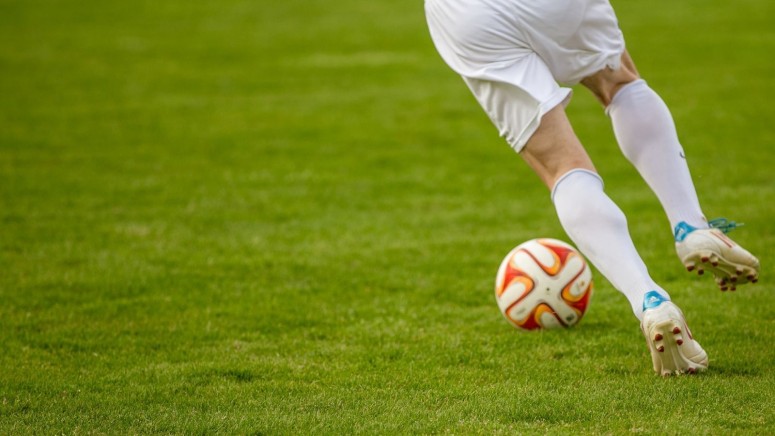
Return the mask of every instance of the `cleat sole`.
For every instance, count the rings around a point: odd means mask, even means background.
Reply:
[[[730,290],[730,284],[740,285],[748,283],[757,283],[759,279],[759,273],[757,269],[751,266],[732,262],[722,256],[703,251],[692,253],[681,260],[689,273],[695,271],[700,276],[704,275],[706,271],[710,271],[716,278],[717,283],[721,291]]]
[[[646,338],[651,352],[653,366],[656,373],[663,376],[687,374],[695,374],[706,369],[708,365],[707,354],[693,339],[685,322],[683,315],[678,308],[671,304],[669,307],[653,309],[645,312],[641,327]]]
[[[679,242],[676,242],[676,250],[683,265],[689,270],[701,275],[708,271],[715,277],[719,288],[725,288],[734,287],[747,283],[756,283],[759,278],[760,263],[756,257],[738,245],[717,228],[708,229],[694,229]]]

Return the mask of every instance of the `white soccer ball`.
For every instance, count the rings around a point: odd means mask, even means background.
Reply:
[[[496,278],[495,293],[496,299],[501,312],[510,323],[519,329],[526,330],[565,328],[577,324],[586,312],[592,293],[593,286],[591,270],[582,255],[572,246],[558,239],[532,239],[514,248],[502,261]]]

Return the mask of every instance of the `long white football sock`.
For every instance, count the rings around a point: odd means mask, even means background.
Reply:
[[[552,191],[552,198],[561,223],[566,232],[580,250],[611,283],[614,287],[627,297],[636,316],[641,320],[643,297],[648,292],[654,290],[669,299],[668,294],[651,279],[646,266],[638,254],[630,237],[625,216],[616,204],[604,193],[602,180],[596,173],[582,169],[574,169],[562,176],[556,183]]]
[[[623,153],[637,169],[647,183],[657,196],[667,215],[673,230],[679,222],[684,221],[697,228],[707,228],[707,222],[702,212],[682,147],[679,141],[672,116],[667,106],[657,93],[652,90],[644,80],[637,80],[619,89],[606,110],[612,121],[614,132]]]

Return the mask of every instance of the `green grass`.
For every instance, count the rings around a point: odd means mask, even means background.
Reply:
[[[519,334],[500,317],[491,291],[499,260],[517,243],[540,235],[565,239],[544,187],[499,137],[458,77],[445,67],[429,41],[420,2],[206,0],[153,2],[2,0],[0,12],[0,434],[161,433],[293,434],[534,433],[771,434],[775,432],[775,284],[775,182],[773,61],[775,4],[769,0],[617,2],[617,11],[639,69],[672,107],[706,213],[747,223],[734,237],[761,257],[762,281],[732,294],[716,291],[711,279],[685,275],[674,255],[668,225],[654,197],[619,153],[601,108],[580,88],[568,112],[607,182],[607,191],[629,215],[632,234],[653,275],[684,309],[695,333],[711,357],[711,369],[701,376],[665,379],[652,375],[649,354],[626,301],[598,274],[591,308],[578,328],[562,332]]]

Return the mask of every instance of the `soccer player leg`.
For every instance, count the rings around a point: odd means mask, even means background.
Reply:
[[[627,298],[636,317],[642,318],[645,294],[654,291],[663,299],[669,300],[667,293],[655,283],[649,274],[646,266],[637,252],[631,239],[624,214],[618,207],[603,191],[603,182],[597,174],[585,169],[573,169],[560,177],[554,186],[552,197],[560,222],[568,235],[582,252],[611,283],[619,291]]]
[[[657,196],[667,215],[674,233],[677,252],[681,261],[689,271],[697,271],[700,275],[706,270],[712,271],[721,290],[734,289],[737,284],[758,281],[759,261],[747,251],[722,234],[729,226],[718,229],[711,228],[716,221],[707,222],[702,212],[682,147],[679,141],[673,119],[666,104],[638,75],[634,65],[628,54],[622,54],[622,67],[618,70],[605,69],[582,81],[606,106],[606,112],[610,116],[617,140],[624,154],[633,164]]]
[[[561,107],[547,113],[538,129],[522,152],[524,158],[552,188],[552,197],[560,221],[569,236],[577,246],[597,268],[629,301],[634,313],[641,321],[641,328],[652,356],[653,367],[658,375],[693,373],[706,369],[708,364],[707,354],[691,335],[682,311],[671,302],[668,294],[653,281],[632,242],[624,214],[604,192],[602,179],[594,171],[586,153],[570,128]]]
[[[645,81],[640,79],[631,58],[625,51],[622,56],[621,67],[617,70],[605,69],[582,81],[603,103],[611,120],[616,138],[623,153],[634,166],[658,197],[668,217],[672,230],[682,221],[696,228],[708,228],[707,222],[701,209],[682,146],[679,141],[672,116],[667,106],[657,93],[651,89]]]
[[[590,159],[572,129],[562,107],[558,106],[544,116],[538,129],[531,137],[520,154],[552,191],[552,198],[562,226],[579,249],[615,287],[627,297],[635,315],[640,319],[642,315],[644,296],[653,290],[664,299],[669,300],[667,293],[652,280],[630,237],[625,216],[612,200],[604,193],[602,181],[595,171]]]

